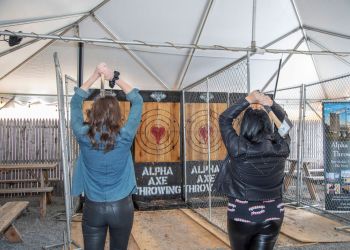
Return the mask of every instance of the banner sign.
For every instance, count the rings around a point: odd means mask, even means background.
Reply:
[[[180,163],[144,163],[140,164],[135,164],[135,173],[137,181],[137,194],[136,199],[143,200],[147,200],[151,198],[170,199],[181,198],[182,190],[181,186],[182,184],[182,171]]]
[[[345,211],[350,211],[350,102],[325,102],[323,105],[324,139],[324,160],[325,186],[326,184],[325,193],[325,206],[326,210]]]
[[[210,161],[210,165],[208,165],[208,162],[198,161],[188,161],[186,163],[187,181],[186,179],[187,184],[185,188],[186,188],[187,194],[190,194],[192,196],[197,196],[195,195],[201,196],[204,194],[208,195],[208,193],[211,189],[211,185],[212,186],[215,179],[216,174],[218,173],[220,168],[223,161]]]

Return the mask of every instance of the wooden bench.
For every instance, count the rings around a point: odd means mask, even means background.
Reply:
[[[18,201],[16,202],[8,202],[2,206],[0,208],[0,233],[4,233],[5,238],[9,241],[9,242],[14,243],[22,242],[22,238],[20,234],[16,228],[13,223],[15,220],[23,211],[29,205],[29,201]]]
[[[57,163],[53,164],[47,164],[40,163],[36,164],[0,164],[0,171],[9,171],[18,170],[27,171],[31,173],[31,178],[19,179],[3,179],[0,183],[4,183],[8,185],[7,188],[0,189],[0,194],[14,194],[29,193],[34,194],[38,193],[41,194],[40,205],[40,217],[44,218],[46,214],[46,205],[51,202],[51,192],[53,191],[53,187],[48,187],[50,179],[48,177],[48,171],[57,168]],[[39,182],[39,187],[12,187],[15,185],[24,182]],[[38,170],[39,174],[37,177],[34,173],[34,170]]]
[[[323,176],[316,175],[318,176],[311,175],[311,173],[316,174],[314,173],[319,174],[324,172],[324,169],[308,169],[312,162],[313,163],[318,163],[318,161],[314,159],[303,159],[302,169],[304,172],[303,180],[305,181],[307,187],[310,194],[311,199],[319,201],[320,200],[316,190],[315,183],[316,181],[320,181],[325,180]],[[296,168],[297,164],[297,159],[288,159],[286,160],[290,162],[290,166],[289,170],[285,174],[284,187],[284,191],[286,192],[291,183],[292,179],[293,179],[297,178],[296,174],[297,172]]]

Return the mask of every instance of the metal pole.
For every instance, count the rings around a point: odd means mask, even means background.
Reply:
[[[339,37],[345,39],[350,39],[350,35],[340,33],[319,28],[307,25],[303,25],[303,29],[304,29],[317,32],[320,33],[321,33],[332,36]]]
[[[320,49],[331,52],[331,50],[325,46],[321,44],[314,39],[310,38],[308,38],[309,41],[319,47]],[[340,56],[335,53],[333,55],[335,58],[348,66],[350,65],[350,62],[346,60]]]
[[[279,70],[277,70],[269,79],[266,83],[262,88],[261,91],[263,92],[269,85],[275,77],[279,72]],[[292,56],[294,54],[289,54],[286,58],[282,63],[280,68],[281,70],[284,66],[289,60]],[[294,49],[296,49],[301,45],[304,40],[304,38],[301,38],[297,44],[295,45]]]
[[[253,0],[253,6],[252,23],[252,35],[251,46],[253,50],[254,52],[256,48],[255,32],[256,28],[256,1],[258,0]]]
[[[246,59],[246,56],[244,56],[240,58],[231,63],[208,75],[185,87],[184,89],[188,89],[193,88],[198,85],[202,83],[207,77],[213,77],[224,71],[237,64]],[[290,31],[277,38],[270,42],[264,45],[262,48],[267,48],[272,45],[295,33],[295,32],[299,31],[300,28],[298,27]],[[256,54],[254,53],[250,54],[252,55]]]
[[[165,89],[169,89],[169,87],[164,80],[163,80],[148,66],[147,65],[139,56],[126,45],[120,45],[120,47],[134,59],[139,65],[157,81],[161,84],[162,87],[165,87]],[[119,36],[106,25],[100,18],[95,15],[92,15],[92,18],[111,36],[115,41],[119,41],[120,40]]]
[[[208,18],[209,14],[214,2],[214,0],[209,0],[206,8],[201,19],[200,24],[197,30],[194,40],[193,44],[198,44],[200,38],[205,25]],[[176,89],[180,89],[183,83],[183,81],[185,77],[191,62],[195,51],[195,49],[192,49],[189,54],[180,73],[180,76],[178,80],[176,85]]]
[[[27,42],[23,43],[22,43],[16,46],[4,51],[0,52],[0,57],[1,57],[25,47],[37,42],[41,40],[39,39],[34,39]],[[71,28],[77,24],[70,24],[65,26],[48,33],[49,34],[54,34],[61,31]]]
[[[300,28],[302,33],[305,40],[306,45],[308,50],[310,51],[310,46],[308,42],[308,37],[306,33],[304,28],[303,27],[302,20],[298,10],[296,4],[294,0],[290,0],[296,17],[298,21],[299,25]],[[311,55],[311,56],[313,63],[318,79],[319,80],[321,80],[320,74],[318,69],[316,63],[315,59],[313,55]]]
[[[302,173],[301,169],[303,165],[304,153],[304,142],[305,136],[304,134],[306,110],[306,87],[303,83],[302,87],[303,89],[303,94],[302,99],[303,103],[302,104],[302,113],[301,132],[301,136],[300,161],[299,166],[301,175],[300,176],[300,182],[302,185]],[[301,196],[301,188],[299,190],[299,198],[297,202],[299,204],[300,204]],[[303,186],[299,186],[301,187]]]
[[[83,82],[83,59],[84,47],[84,43],[80,42],[78,44],[78,75],[77,74],[78,87],[82,87],[81,86]]]
[[[249,95],[250,91],[251,84],[250,81],[250,52],[247,52],[247,92]]]
[[[254,52],[251,47],[238,47],[218,45],[208,45],[186,44],[177,43],[169,42],[149,42],[136,40],[132,41],[116,41],[115,39],[99,38],[101,39],[91,38],[85,38],[73,36],[67,36],[51,35],[31,33],[26,33],[6,31],[0,31],[0,35],[10,36],[13,35],[20,37],[39,38],[43,39],[58,40],[69,42],[69,41],[78,42],[90,43],[94,42],[99,43],[122,45],[130,45],[163,48],[186,49],[208,50],[217,51],[221,51],[244,52],[249,51]],[[325,51],[311,51],[291,49],[266,49],[260,47],[261,53],[268,53],[277,54],[284,53],[289,54],[320,55],[331,55],[335,53],[339,55],[346,56],[350,55],[350,51],[335,51],[331,52]]]
[[[212,215],[212,209],[211,184],[211,171],[210,167],[211,161],[211,145],[210,140],[211,142],[210,131],[210,104],[209,85],[209,79],[208,77],[206,82],[207,84],[207,125],[207,133],[208,157],[208,169],[209,183],[208,187],[209,197],[209,221],[211,221]]]
[[[31,59],[45,49],[49,46],[55,41],[53,40],[50,41],[42,47],[36,51],[31,55],[28,57],[23,61],[17,65],[9,71],[0,77],[0,80],[2,80],[9,75],[15,71]],[[60,35],[64,34],[70,29],[70,25],[69,27],[60,33]],[[1,34],[1,30],[0,32]]]
[[[69,18],[78,17],[90,14],[90,12],[80,12],[82,13],[77,13],[62,15],[53,16],[45,17],[37,17],[33,18],[23,19],[12,21],[0,21],[0,28],[4,27],[17,26],[21,25],[30,24],[34,23],[51,21]]]
[[[296,194],[296,198],[297,206],[300,206],[301,178],[301,166],[302,162],[301,155],[301,146],[302,148],[301,141],[302,128],[303,110],[303,100],[304,92],[303,94],[304,89],[304,85],[301,85],[300,88],[300,94],[299,113],[299,120],[297,134],[297,179]]]
[[[185,198],[185,202],[186,204],[188,200],[188,196],[187,179],[187,151],[186,153],[187,145],[186,131],[187,127],[186,114],[185,102],[186,100],[185,96],[185,92],[186,91],[182,90],[182,99],[183,105],[182,109],[183,113],[183,139],[183,157],[184,175],[184,184]]]
[[[65,205],[66,215],[66,224],[67,240],[69,245],[71,242],[71,233],[70,229],[71,217],[70,210],[71,212],[70,188],[69,171],[68,154],[68,150],[66,141],[67,137],[65,125],[66,124],[65,120],[64,107],[63,90],[62,75],[58,57],[57,52],[53,54],[56,72],[57,90],[58,104],[59,118],[60,136],[61,148],[62,152],[61,153],[63,170],[64,180]]]
[[[70,116],[69,118],[69,113],[68,96],[68,80],[69,79],[65,78],[65,94],[64,92],[65,99],[65,103],[66,123],[66,127],[68,138],[68,161],[70,164],[71,160],[70,149],[71,148],[70,141],[69,124]]]

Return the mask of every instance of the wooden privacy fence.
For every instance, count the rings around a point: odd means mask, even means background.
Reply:
[[[63,186],[61,181],[63,180],[63,172],[61,162],[61,147],[59,137],[59,131],[58,120],[52,119],[0,119],[0,163],[3,164],[48,163],[58,163],[60,167],[49,171],[49,179],[56,179],[60,181],[55,186],[55,194],[63,194]],[[36,173],[20,170],[15,170],[8,172],[0,172],[0,180],[19,180],[24,179],[29,175],[38,175],[41,173]],[[68,135],[71,159],[74,159],[76,154],[78,151],[78,146],[72,135],[72,131],[68,130]],[[38,187],[39,183],[16,183],[18,188],[31,187]],[[4,188],[7,184],[1,183],[0,188]],[[36,172],[40,170],[32,170]]]

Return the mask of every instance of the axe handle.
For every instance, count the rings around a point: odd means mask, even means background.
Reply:
[[[273,121],[277,128],[280,128],[282,123],[275,114],[272,110],[273,109],[269,109],[268,114],[271,120]],[[280,69],[281,71],[282,57],[279,61],[278,69],[277,74],[275,86],[272,100],[274,100],[276,95],[277,87],[279,79]]]
[[[272,110],[268,112],[268,114],[271,120],[273,121],[277,128],[280,128],[282,123],[275,114]]]

